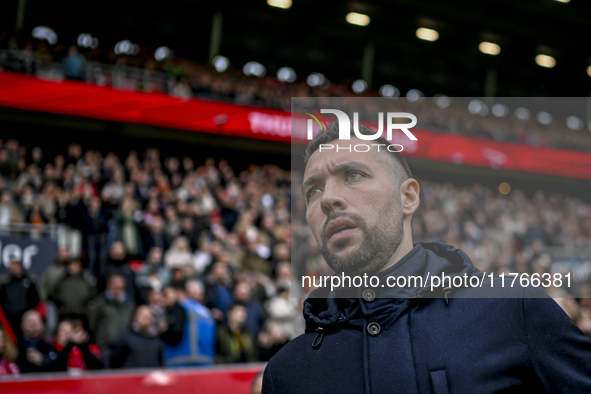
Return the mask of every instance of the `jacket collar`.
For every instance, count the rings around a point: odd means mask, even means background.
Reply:
[[[306,321],[306,331],[310,332],[319,327],[327,328],[339,324],[352,323],[356,319],[367,317],[380,320],[382,319],[395,320],[397,315],[409,306],[409,299],[418,298],[432,298],[444,296],[444,289],[440,288],[430,289],[428,276],[441,275],[444,271],[447,276],[454,276],[473,275],[479,272],[473,265],[470,259],[464,252],[449,245],[438,243],[416,243],[412,250],[393,266],[374,275],[379,278],[379,286],[371,288],[377,298],[371,302],[364,302],[360,300],[366,288],[339,288],[332,291],[328,288],[320,288],[312,292],[305,301],[303,314]],[[401,277],[422,276],[424,286],[391,287],[386,284],[389,277]]]

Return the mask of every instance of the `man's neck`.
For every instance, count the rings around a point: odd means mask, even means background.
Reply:
[[[395,252],[385,265],[378,272],[382,272],[394,266],[405,256],[413,249],[412,239],[407,239],[405,237]]]

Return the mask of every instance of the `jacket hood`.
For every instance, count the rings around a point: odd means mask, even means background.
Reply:
[[[385,320],[395,321],[400,314],[409,307],[411,299],[422,298],[436,298],[443,297],[447,298],[455,289],[438,287],[431,290],[429,277],[444,274],[451,277],[466,275],[471,276],[483,274],[473,266],[472,261],[464,252],[449,245],[434,242],[432,243],[417,243],[410,252],[392,267],[376,274],[380,281],[377,287],[369,287],[375,294],[376,299],[369,303],[360,301],[363,293],[367,288],[337,288],[333,291],[328,287],[317,288],[305,301],[303,312],[306,323],[306,332],[311,332],[320,327],[324,329],[340,324],[348,324],[357,325],[356,321],[365,317],[370,317],[374,319],[380,316]],[[388,277],[400,277],[421,276],[423,280],[422,286],[390,287],[387,283]]]

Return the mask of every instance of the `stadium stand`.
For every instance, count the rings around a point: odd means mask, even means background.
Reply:
[[[90,136],[82,143],[56,139],[48,146],[15,130],[0,136],[0,237],[7,241],[0,248],[6,268],[0,268],[0,377],[15,377],[4,387],[9,391],[25,390],[17,382],[28,382],[30,391],[50,387],[57,393],[71,381],[28,379],[27,374],[69,373],[86,393],[99,390],[84,374],[91,370],[102,391],[124,387],[130,390],[140,384],[155,390],[172,380],[186,388],[197,381],[205,391],[217,392],[211,382],[226,377],[226,393],[243,389],[262,368],[262,364],[237,370],[221,365],[266,362],[306,327],[301,312],[304,298],[290,298],[291,268],[305,266],[309,275],[331,274],[308,228],[297,218],[303,215],[301,204],[292,206],[292,173],[284,163],[241,158],[238,166],[232,154],[219,158],[188,155],[179,140],[166,143],[165,149],[152,139],[138,148],[131,137],[114,142]],[[591,338],[591,200],[583,194],[547,187],[496,191],[497,178],[481,182],[465,180],[462,185],[447,182],[429,169],[421,180],[421,205],[412,222],[414,241],[441,241],[466,251],[478,269],[491,273],[570,273],[575,280],[571,294],[558,287],[548,290],[582,331]],[[355,94],[345,83],[326,83],[312,87],[301,78],[289,84],[272,76],[248,77],[233,67],[218,72],[212,65],[173,55],[155,61],[154,49],[144,45],[133,57],[100,46],[90,49],[59,42],[53,45],[29,35],[6,30],[0,33],[0,70],[33,76],[44,81],[81,81],[92,85],[129,92],[161,93],[185,101],[196,99],[289,112],[291,97],[380,97],[378,89]],[[462,135],[497,142],[591,153],[591,133],[558,120],[549,125],[534,119],[471,113],[465,103],[443,96],[447,101],[393,97],[401,111],[415,112],[428,132]],[[309,246],[305,253],[291,248],[294,237]],[[162,368],[173,373],[165,376],[157,372],[134,371],[143,368]],[[228,144],[240,145],[244,140],[228,136]],[[123,378],[110,370],[134,370]]]

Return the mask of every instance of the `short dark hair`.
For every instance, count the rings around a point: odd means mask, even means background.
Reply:
[[[307,164],[312,154],[318,149],[321,144],[326,144],[339,138],[339,131],[338,122],[334,122],[329,124],[327,129],[322,128],[315,137],[309,144],[305,151],[304,158],[304,163]],[[400,175],[408,177],[405,180],[412,177],[411,171],[405,159],[397,150],[393,151],[389,151],[388,149],[382,149],[385,153],[394,158],[402,171],[398,171]],[[363,135],[376,135],[375,131],[362,124],[359,124],[359,133]],[[385,144],[386,148],[392,145],[391,143],[381,136],[372,143],[381,144]]]

